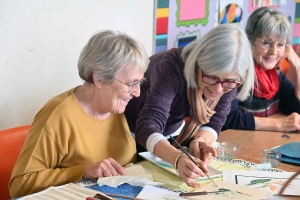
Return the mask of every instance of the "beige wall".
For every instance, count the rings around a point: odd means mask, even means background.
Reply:
[[[149,55],[153,53],[153,46],[154,0],[34,0],[28,0],[24,1],[16,0],[0,1],[0,117],[0,130],[17,126],[31,124],[35,115],[48,99],[58,94],[76,86],[82,83],[77,72],[77,61],[81,50],[92,34],[98,30],[109,29],[120,30],[125,32],[143,43]]]

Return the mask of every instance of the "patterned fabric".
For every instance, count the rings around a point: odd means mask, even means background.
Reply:
[[[275,71],[271,72],[267,74],[265,72],[263,75],[259,67],[260,66],[255,66],[258,82],[259,87],[261,92],[257,92],[259,91],[259,89],[255,88],[253,96],[245,101],[241,102],[239,102],[239,109],[244,113],[250,112],[251,113],[255,116],[260,117],[265,117],[276,114],[280,112],[279,103],[279,92],[278,94],[279,88],[278,89],[279,85],[278,79],[279,80],[279,73],[281,73],[281,71],[274,68]],[[270,85],[275,84],[275,82],[278,86],[271,87]],[[267,92],[273,93],[267,96]],[[277,77],[275,78],[273,72],[274,74],[275,72]],[[276,82],[276,78],[277,78],[278,80]],[[260,79],[265,79],[261,81]],[[257,96],[260,95],[262,96]]]
[[[260,117],[265,117],[276,114],[280,112],[279,103],[279,95],[277,92],[276,96],[269,100],[267,100],[263,98],[258,98],[254,96],[253,97],[250,101],[239,102],[239,109],[244,113],[250,112],[251,113],[255,116]]]

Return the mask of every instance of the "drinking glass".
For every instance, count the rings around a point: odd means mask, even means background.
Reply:
[[[220,144],[218,150],[219,156],[220,158],[231,159],[235,159],[237,156],[239,145],[235,144],[236,143],[223,142],[221,143]]]
[[[270,163],[272,168],[275,168],[279,166],[281,162],[281,152],[277,150],[271,149],[264,149],[262,152],[261,163]]]

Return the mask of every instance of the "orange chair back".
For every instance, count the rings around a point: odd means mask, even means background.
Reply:
[[[0,197],[5,200],[11,198],[9,194],[8,185],[14,165],[19,155],[25,140],[27,136],[30,129],[30,126],[19,126],[21,127],[17,127],[0,131],[0,156],[1,160],[0,169]]]
[[[286,59],[283,59],[279,64],[280,70],[286,75],[288,70],[290,66],[290,65]]]

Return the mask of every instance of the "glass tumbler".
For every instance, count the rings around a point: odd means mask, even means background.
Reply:
[[[281,162],[281,152],[277,150],[271,149],[264,149],[262,152],[261,163],[270,163],[272,168],[275,168],[279,166]]]
[[[235,144],[236,143],[223,142],[219,144],[218,153],[220,158],[231,159],[235,159],[237,157],[237,153],[238,151],[239,145]]]

